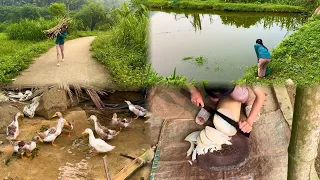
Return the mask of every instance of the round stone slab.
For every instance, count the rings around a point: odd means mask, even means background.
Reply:
[[[238,132],[235,136],[233,136],[231,140],[232,144],[233,145],[224,145],[222,146],[222,150],[218,151],[214,151],[213,153],[209,152],[207,154],[203,155],[198,155],[197,157],[197,161],[200,167],[208,171],[214,171],[229,170],[243,166],[247,161],[249,156],[249,149],[248,138]]]

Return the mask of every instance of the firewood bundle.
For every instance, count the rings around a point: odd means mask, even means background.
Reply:
[[[54,39],[61,31],[62,27],[68,27],[69,23],[70,23],[70,19],[66,18],[64,18],[59,24],[52,28],[48,30],[44,30],[43,33],[51,39]]]

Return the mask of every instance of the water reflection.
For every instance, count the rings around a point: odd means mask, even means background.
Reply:
[[[225,25],[234,26],[238,28],[249,28],[258,24],[262,24],[265,29],[269,29],[274,26],[278,26],[282,29],[285,29],[289,31],[295,30],[302,24],[306,21],[307,17],[308,16],[292,14],[276,13],[255,13],[249,12],[245,13],[241,12],[227,12],[229,13],[222,12],[218,12],[214,14],[208,14],[193,12],[187,12],[181,13],[177,12],[173,12],[176,21],[185,18],[189,20],[195,31],[202,31],[202,20],[205,15],[209,16],[210,22],[211,24],[213,21],[213,15],[219,15],[223,24]]]

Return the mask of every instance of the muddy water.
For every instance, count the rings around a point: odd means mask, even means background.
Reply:
[[[98,116],[99,120],[102,124],[109,124],[111,116],[114,110],[104,110],[104,113],[96,113],[90,103],[82,104],[83,108],[78,107],[70,109],[63,114],[66,120],[71,121],[75,120],[75,125],[70,137],[64,136],[59,136],[55,142],[58,146],[54,147],[50,144],[38,143],[39,151],[38,156],[24,160],[19,159],[12,156],[12,148],[5,139],[5,135],[0,135],[0,139],[4,144],[0,145],[0,149],[3,153],[0,154],[1,163],[0,164],[0,179],[8,177],[15,179],[30,179],[34,180],[41,179],[87,179],[102,180],[106,179],[104,167],[102,159],[104,155],[92,156],[87,152],[92,149],[88,145],[88,135],[81,135],[85,128],[89,128],[93,129],[93,123],[87,120],[88,115],[94,114]],[[122,130],[122,132],[108,143],[116,147],[113,151],[106,153],[108,159],[109,169],[111,177],[115,175],[125,166],[133,160],[120,156],[120,153],[127,154],[134,157],[140,156],[144,151],[150,147],[150,143],[148,134],[150,130],[148,124],[144,123],[144,119],[138,119],[133,121],[129,128]],[[39,117],[32,119],[25,118],[20,124],[20,139],[30,139],[38,132],[42,125],[56,126],[57,120],[49,121]],[[120,103],[121,98],[132,100],[139,99],[139,95],[115,94],[103,100],[108,100],[113,103]],[[134,179],[139,179],[141,178],[148,179],[150,173],[151,165],[147,165],[135,173],[131,178]],[[119,116],[124,117],[134,117],[134,115],[126,110],[118,110]],[[11,160],[7,165],[3,162],[10,158]]]
[[[271,50],[276,47],[279,42],[290,34],[305,21],[305,17],[296,14],[270,13],[251,13],[229,12],[217,12],[211,13],[203,11],[189,11],[167,12],[155,11],[150,13],[151,25],[150,29],[151,49],[151,62],[153,67],[160,75],[167,76],[173,74],[175,67],[177,74],[185,76],[190,80],[195,80],[199,81],[204,80],[219,83],[223,83],[235,80],[244,75],[244,69],[248,66],[254,66],[257,62],[257,58],[253,46],[258,38],[263,39],[265,46]]]

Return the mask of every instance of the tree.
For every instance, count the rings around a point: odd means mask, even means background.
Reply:
[[[66,5],[63,3],[53,3],[49,6],[49,10],[52,15],[53,16],[57,17],[61,17],[65,15],[66,13]]]
[[[107,14],[103,6],[99,3],[93,2],[94,1],[90,1],[85,5],[84,5],[82,9],[75,15],[77,19],[81,19],[85,26],[89,27],[91,31],[95,28],[96,24],[97,24],[105,20],[106,18],[106,14]]]
[[[292,129],[292,130],[289,148],[289,157],[288,176],[288,180],[315,180],[319,179],[315,170],[315,160],[317,156],[317,150],[319,141],[320,133],[320,86],[312,86],[314,87],[297,88]]]
[[[20,12],[21,19],[22,18],[32,19],[36,19],[40,18],[39,8],[33,5],[27,5],[23,6]]]

